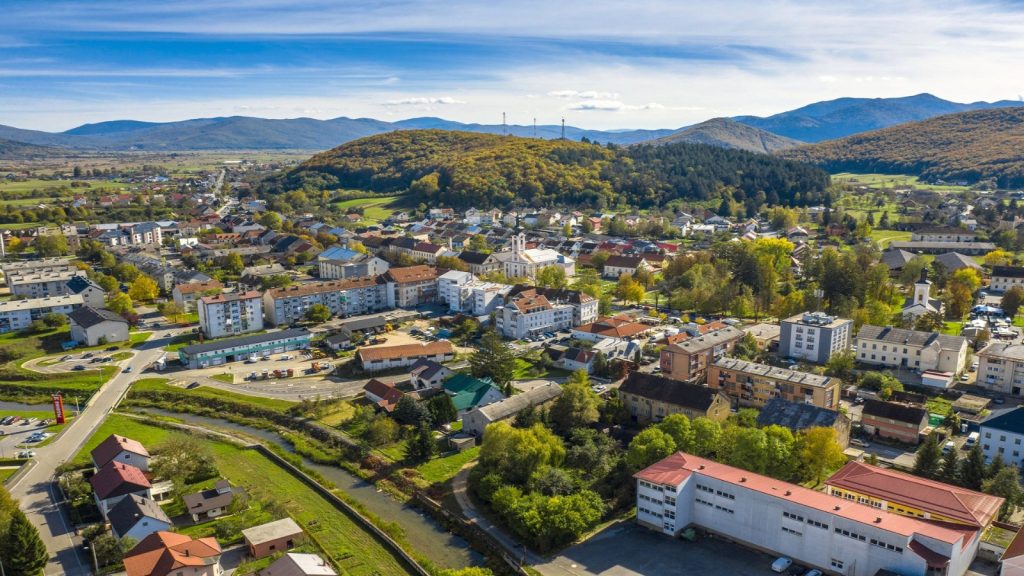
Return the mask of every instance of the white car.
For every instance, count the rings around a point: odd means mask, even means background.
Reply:
[[[18,459],[27,459],[32,458],[36,455],[34,451],[22,451],[17,454]]]
[[[791,566],[793,562],[790,558],[786,557],[780,557],[773,562],[771,566],[772,571],[778,573],[783,573]]]

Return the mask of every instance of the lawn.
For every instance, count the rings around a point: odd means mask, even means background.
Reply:
[[[283,412],[294,406],[294,402],[278,399],[254,396],[202,386],[190,390],[182,387],[169,385],[167,379],[159,378],[149,378],[136,381],[132,384],[131,392],[146,391],[166,392],[199,398],[205,398],[214,400],[227,401],[256,406],[276,411]]]
[[[234,375],[227,373],[223,373],[221,374],[216,374],[210,377],[211,379],[219,381],[230,384],[234,383]]]
[[[376,224],[390,217],[397,209],[391,206],[402,197],[398,196],[385,196],[383,197],[372,197],[352,199],[336,202],[335,205],[343,210],[351,208],[359,207],[363,209],[363,217],[359,224]]]
[[[345,573],[354,576],[408,574],[391,552],[384,548],[371,534],[292,474],[255,450],[244,449],[230,444],[208,440],[204,440],[213,453],[221,474],[233,484],[241,487],[255,500],[266,501],[275,500],[285,507],[289,513],[307,532],[340,566]],[[114,431],[139,441],[150,449],[169,437],[174,431],[157,427],[114,413],[104,422],[75,458],[74,462],[88,462],[88,452]]]
[[[479,454],[480,446],[475,446],[465,451],[454,453],[444,457],[435,458],[417,466],[416,469],[424,479],[432,484],[444,483],[453,478],[464,465],[476,458]]]
[[[7,479],[16,474],[21,467],[14,467],[10,468],[4,467],[0,469],[0,485],[7,481]]]
[[[878,243],[881,248],[884,249],[889,246],[889,244],[895,241],[909,241],[911,237],[911,232],[888,230],[872,230],[870,237],[874,242]]]
[[[64,392],[66,396],[76,393],[86,397],[98,388],[117,372],[117,367],[105,366],[98,370],[92,370],[51,374],[44,374],[20,367],[25,361],[51,353],[60,353],[62,343],[70,339],[66,327],[36,334],[26,335],[20,332],[12,332],[0,335],[0,347],[10,359],[0,366],[0,399],[7,399],[27,403],[45,403],[49,401],[49,395],[54,392]],[[145,339],[149,333],[139,333],[140,338]]]
[[[555,377],[562,376],[568,376],[570,372],[562,369],[553,367],[547,368],[538,363],[531,362],[530,360],[522,358],[516,358],[515,362],[516,364],[513,374],[513,379],[518,380],[524,380]]]
[[[119,361],[126,360],[132,357],[134,355],[130,352],[122,351],[123,352],[118,352],[111,355],[112,361]]]
[[[943,334],[959,336],[962,328],[962,323],[959,321],[945,321],[941,333]]]
[[[929,413],[942,415],[943,416],[948,416],[952,409],[952,402],[942,397],[935,397],[927,399],[926,403],[926,407]]]
[[[968,187],[951,185],[937,185],[921,182],[916,176],[906,175],[894,175],[873,173],[869,174],[839,173],[832,175],[834,181],[862,185],[879,189],[903,187],[911,187],[939,192],[960,192],[968,190]]]

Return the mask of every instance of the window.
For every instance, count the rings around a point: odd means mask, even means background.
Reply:
[[[783,516],[787,518],[802,522],[805,521],[803,517],[799,515],[784,511]]]
[[[832,567],[837,569],[842,570],[844,566],[843,561],[836,559],[832,558],[834,559],[831,559],[831,565]]]
[[[823,529],[827,530],[829,527],[828,525],[808,518],[807,523],[810,525]]]
[[[781,529],[784,533],[787,533],[792,534],[798,536],[802,536],[801,532],[782,526]]]

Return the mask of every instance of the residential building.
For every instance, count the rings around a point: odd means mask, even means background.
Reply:
[[[54,271],[63,271],[74,267],[71,263],[71,258],[67,257],[50,257],[46,258],[35,258],[28,260],[24,260],[6,261],[0,264],[0,270],[6,279],[13,275],[25,275],[33,273],[42,273]]]
[[[492,272],[502,270],[502,265],[492,253],[488,253],[469,251],[464,251],[459,254],[458,258],[466,264],[470,273],[479,276]]]
[[[187,494],[181,497],[187,512],[192,518],[193,522],[198,522],[208,519],[212,519],[227,513],[230,506],[236,494],[228,481],[223,479],[217,481],[213,488],[194,493]]]
[[[949,372],[954,374],[962,372],[965,366],[967,351],[967,339],[961,336],[944,335],[937,332],[924,332],[891,327],[863,325],[858,333],[856,358],[860,363],[904,369],[914,369],[922,372],[927,371]]]
[[[868,434],[916,445],[920,440],[928,424],[928,412],[923,406],[910,403],[889,402],[873,399],[866,399],[863,408],[861,425]]]
[[[102,468],[111,462],[118,462],[131,465],[144,471],[149,471],[150,454],[140,442],[117,434],[111,434],[98,445],[90,453],[93,465],[97,469]]]
[[[1024,267],[1014,266],[993,266],[989,290],[993,292],[1002,293],[1007,291],[1014,286],[1024,286]]]
[[[440,363],[430,360],[420,360],[411,366],[410,371],[410,382],[415,390],[420,390],[428,388],[439,389],[445,380],[455,373],[452,370]]]
[[[653,330],[652,326],[636,322],[629,315],[622,314],[610,317],[603,317],[592,323],[582,325],[573,329],[572,334],[573,339],[595,342],[605,339],[614,339],[623,340],[640,338]]]
[[[212,296],[206,296],[199,299],[197,307],[200,326],[206,337],[213,339],[263,330],[263,314],[261,304],[261,294],[255,290],[242,293],[224,293]]]
[[[732,398],[736,399],[741,406],[763,407],[772,398],[781,398],[788,401],[804,403],[831,410],[837,410],[839,406],[840,390],[840,381],[834,378],[746,361],[734,358],[719,358],[708,370],[707,385],[711,388],[720,390]]]
[[[387,413],[391,413],[396,407],[398,402],[405,394],[397,389],[394,385],[372,378],[364,385],[363,389],[365,398],[379,409]]]
[[[970,268],[982,273],[982,267],[972,258],[958,252],[949,252],[937,255],[932,263],[942,266],[948,275],[963,268]]]
[[[276,560],[267,567],[258,572],[258,576],[338,576],[331,566],[317,554],[297,553],[287,553]]]
[[[311,333],[303,327],[262,334],[186,346],[178,350],[180,363],[191,369],[201,368],[279,353],[308,348],[311,340]]]
[[[835,354],[847,351],[850,347],[853,328],[852,320],[827,315],[822,312],[813,312],[795,315],[780,322],[779,357],[796,359],[818,364],[824,364]]]
[[[988,390],[1016,396],[1021,396],[1024,389],[1024,345],[1011,342],[996,341],[989,344],[977,354],[978,362],[976,385]]]
[[[488,315],[504,303],[505,297],[514,287],[504,284],[474,280],[460,286],[449,288],[448,298],[449,310],[453,312],[462,312],[479,317]]]
[[[106,291],[93,281],[85,276],[76,276],[67,281],[67,294],[76,294],[82,296],[84,305],[96,308],[104,308],[106,301]]]
[[[614,254],[609,256],[602,270],[602,277],[610,279],[617,279],[624,274],[635,275],[639,270],[651,270],[651,264],[642,256],[636,256],[618,255]]]
[[[320,253],[317,257],[320,278],[325,280],[375,276],[381,275],[389,269],[389,264],[384,260],[375,256],[338,246],[333,246]]]
[[[597,317],[597,300],[585,294],[568,290],[532,288],[517,286],[509,292],[504,305],[497,308],[497,330],[506,337],[519,339],[545,332],[556,331],[595,321]]]
[[[250,555],[257,559],[263,558],[278,552],[290,550],[305,540],[305,534],[299,525],[292,518],[286,518],[247,528],[241,531],[244,541],[249,550]]]
[[[781,335],[781,326],[777,324],[759,323],[742,329],[745,333],[750,334],[755,340],[759,349],[764,350],[768,350],[777,349]]]
[[[388,285],[387,304],[388,308],[410,308],[433,303],[437,298],[437,270],[434,266],[419,265],[397,268],[391,268],[382,276]]]
[[[927,268],[921,270],[920,278],[914,285],[913,295],[907,298],[900,314],[905,317],[911,325],[920,317],[927,314],[944,314],[945,307],[942,301],[930,297],[931,282],[927,278]]]
[[[980,424],[980,443],[987,462],[991,462],[998,454],[1007,465],[1019,468],[1024,464],[1024,408],[1019,407],[994,415]]]
[[[555,360],[554,364],[563,369],[573,372],[582,370],[590,374],[593,369],[594,362],[596,358],[596,352],[588,349],[569,347]]]
[[[376,276],[324,281],[292,285],[285,288],[277,288],[266,291],[262,296],[264,312],[268,323],[280,326],[303,319],[311,306],[318,304],[326,306],[334,316],[345,317],[370,313],[390,308],[388,288],[382,276]]]
[[[34,320],[38,320],[50,313],[67,315],[83,304],[83,296],[75,295],[53,296],[49,297],[21,300],[0,301],[0,333],[21,330],[29,327]]]
[[[71,340],[87,346],[129,341],[129,323],[122,316],[104,308],[97,309],[89,306],[82,306],[67,314],[70,326],[70,334]]]
[[[123,561],[127,576],[185,576],[220,576],[223,572],[220,564],[221,548],[214,537],[210,537],[195,539],[179,533],[160,531],[146,536],[131,550],[125,554]]]
[[[468,410],[462,417],[463,431],[479,438],[484,435],[486,427],[492,423],[515,417],[521,411],[529,407],[537,407],[545,404],[557,398],[562,392],[562,388],[558,383],[550,382],[498,401]]]
[[[704,378],[710,365],[732,351],[736,343],[744,337],[744,332],[730,326],[724,326],[719,329],[693,337],[682,339],[663,348],[660,355],[660,364],[663,374],[672,379],[691,382],[697,382]]]
[[[451,342],[444,340],[434,341],[434,342],[384,346],[363,347],[358,349],[356,357],[364,371],[371,372],[386,370],[393,368],[402,368],[411,366],[420,360],[431,360],[441,363],[453,360],[455,352]]]
[[[451,304],[461,305],[461,290],[466,286],[475,280],[471,273],[457,270],[451,270],[437,278],[437,291],[439,303],[453,305]]]
[[[60,268],[36,269],[5,274],[5,279],[12,295],[28,298],[39,298],[64,295],[71,293],[67,284],[73,278],[86,275],[85,271],[71,265]]]
[[[174,302],[178,306],[186,313],[192,313],[197,311],[197,305],[198,299],[203,297],[217,294],[223,291],[224,285],[218,280],[213,279],[203,282],[199,282],[179,284],[175,285],[172,291],[172,297]]]
[[[638,423],[659,422],[670,414],[681,413],[690,418],[705,417],[719,421],[724,420],[730,414],[731,402],[727,396],[719,391],[703,386],[635,371],[630,373],[619,388],[619,393],[633,420]]]
[[[898,274],[916,255],[905,250],[889,248],[882,252],[881,259],[881,263],[885,264],[889,269],[891,274]]]
[[[983,255],[997,248],[996,244],[989,242],[972,242],[934,241],[892,241],[889,246],[890,249],[903,250],[918,254],[938,254],[953,251],[972,256]]]
[[[780,398],[772,398],[765,403],[758,413],[757,426],[762,427],[772,425],[782,426],[790,430],[795,434],[811,428],[823,427],[835,429],[837,442],[845,449],[848,445],[851,423],[850,418],[836,410],[824,408],[801,402],[795,402]]]
[[[92,487],[95,501],[102,514],[106,517],[107,512],[122,499],[130,495],[134,495],[151,499],[151,485],[141,469],[134,466],[116,461],[110,461],[88,479]]]
[[[977,236],[975,232],[963,228],[945,227],[935,227],[931,228],[926,228],[913,231],[911,237],[911,242],[974,242]]]
[[[977,549],[978,531],[960,529],[896,514],[685,453],[678,452],[637,473],[637,523],[654,531],[675,537],[686,527],[695,526],[739,543],[835,574],[851,576],[875,576],[879,574],[901,574],[907,576],[945,575],[961,576],[967,571]]]
[[[445,252],[445,248],[438,245],[408,237],[394,238],[388,246],[388,252],[394,257],[404,255],[416,262],[422,262],[432,265],[436,263],[436,259]]]
[[[1006,548],[1000,558],[1000,569],[999,576],[1024,576],[1024,530],[1020,530]]]
[[[451,399],[460,418],[473,409],[498,402],[505,398],[504,394],[497,388],[489,378],[478,379],[463,373],[457,373],[443,383],[442,389]]]
[[[152,500],[136,495],[128,495],[112,507],[108,512],[106,517],[114,536],[120,540],[128,538],[138,541],[155,532],[170,530],[173,526],[172,522],[160,506]]]
[[[852,460],[825,481],[826,491],[831,495],[904,516],[928,520],[947,525],[955,525],[981,531],[986,530],[997,517],[1003,498],[913,475]]]

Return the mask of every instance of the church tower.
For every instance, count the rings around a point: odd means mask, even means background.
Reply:
[[[922,304],[927,306],[930,298],[930,289],[931,283],[927,278],[927,269],[922,269],[919,281],[914,284],[914,291],[913,304]]]

